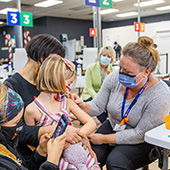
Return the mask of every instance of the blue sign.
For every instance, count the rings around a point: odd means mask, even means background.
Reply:
[[[7,14],[7,25],[20,25],[20,16],[19,12],[12,12],[8,11]]]
[[[100,5],[100,1],[98,0],[85,0],[85,5],[91,6],[95,6],[99,7]]]

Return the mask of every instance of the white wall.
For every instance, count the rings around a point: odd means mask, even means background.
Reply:
[[[145,24],[145,31],[144,33],[140,33],[141,36],[148,36],[154,39],[154,41],[158,46],[157,50],[161,53],[168,53],[168,60],[169,58],[168,67],[168,73],[170,73],[170,21],[162,21],[164,22],[159,22],[147,24]],[[138,35],[138,33],[134,31],[134,25],[132,25],[130,26],[118,27],[114,28],[104,29],[102,30],[103,40],[103,46],[109,45],[113,46],[114,41],[116,41],[123,47],[129,42],[133,42],[137,41]],[[165,66],[165,61],[166,60],[162,59],[161,67],[164,66]],[[166,71],[165,70],[165,68],[163,69],[162,67],[162,72]]]

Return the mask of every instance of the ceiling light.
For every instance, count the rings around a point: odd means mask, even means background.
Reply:
[[[140,3],[140,7],[142,7],[154,5],[162,3],[165,3],[165,0],[149,0],[151,1],[142,2]],[[138,3],[135,3],[134,6],[138,6]]]
[[[114,2],[120,2],[125,0],[111,0]]]
[[[107,9],[105,10],[101,10],[100,13],[102,15],[112,13],[120,11],[117,9]]]
[[[15,8],[6,8],[1,10],[0,9],[0,14],[7,14],[8,11],[13,12],[17,12],[19,10]]]
[[[170,8],[170,6],[162,6],[164,7],[159,7],[155,9],[157,10],[161,10],[159,11],[165,10],[169,10]]]
[[[118,14],[115,16],[120,17],[125,17],[138,15],[138,12],[129,12],[127,13]]]
[[[49,0],[45,1],[39,3],[33,5],[35,6],[40,7],[48,7],[53,6],[58,4],[63,3],[63,1]]]
[[[11,0],[0,0],[0,2],[9,2],[13,0]]]
[[[0,24],[4,24],[4,22],[0,21]]]

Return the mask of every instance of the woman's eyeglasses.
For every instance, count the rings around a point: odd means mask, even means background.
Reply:
[[[135,77],[137,75],[131,75],[127,73],[123,72],[121,72],[121,66],[119,69],[119,74],[121,74],[131,77]]]

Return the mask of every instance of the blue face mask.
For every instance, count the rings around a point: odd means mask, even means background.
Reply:
[[[141,74],[141,71],[138,75],[134,76],[136,75],[127,75],[123,73],[122,74],[119,70],[119,81],[123,86],[128,87],[134,87],[138,85],[144,78],[142,78],[137,84],[136,81],[136,77]]]
[[[111,60],[112,59],[106,56],[101,56],[100,59],[101,64],[105,66],[109,64],[110,64]]]

